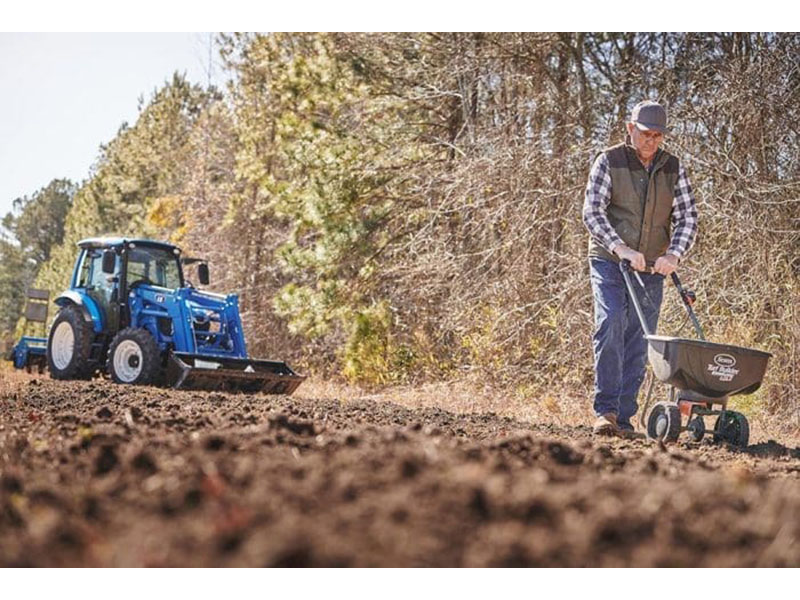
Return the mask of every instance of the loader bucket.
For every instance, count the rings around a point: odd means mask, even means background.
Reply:
[[[248,393],[291,394],[305,378],[297,374],[284,362],[267,360],[232,358],[174,352],[169,355],[167,370],[167,383],[177,389],[239,391]]]

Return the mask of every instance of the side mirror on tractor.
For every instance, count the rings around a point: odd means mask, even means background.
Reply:
[[[104,250],[102,258],[102,271],[107,274],[113,274],[115,270],[116,256],[115,252],[112,250]]]
[[[205,263],[201,263],[198,267],[198,275],[199,281],[201,285],[208,285],[210,280],[209,275],[209,266]]]

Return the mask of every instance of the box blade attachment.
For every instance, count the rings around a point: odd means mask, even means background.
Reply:
[[[259,359],[245,359],[172,352],[169,358],[167,370],[167,383],[176,389],[201,390],[237,391],[248,393],[289,394],[293,393],[305,378],[295,373],[285,362]]]

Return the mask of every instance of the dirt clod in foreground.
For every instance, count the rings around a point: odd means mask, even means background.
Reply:
[[[591,437],[589,429],[530,424],[492,415],[458,415],[436,409],[410,410],[386,402],[309,400],[301,397],[245,396],[117,386],[104,381],[60,383],[44,379],[27,382],[0,400],[0,566],[800,566],[800,449],[758,440],[745,451],[705,443],[665,446],[642,440]]]

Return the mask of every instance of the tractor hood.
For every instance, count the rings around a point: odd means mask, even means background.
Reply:
[[[148,321],[158,328],[162,338],[176,352],[235,358],[247,358],[247,353],[238,306],[238,296],[234,294],[223,295],[186,288],[171,290],[149,285],[139,285],[129,293],[132,317],[134,326],[145,326]]]
[[[184,389],[212,389],[279,394],[291,394],[305,378],[296,374],[285,362],[248,358],[238,307],[238,296],[234,294],[222,295],[185,288],[171,291],[142,284],[132,293],[132,306],[143,319],[154,319],[162,334],[171,344],[167,369],[167,382],[174,387]]]

